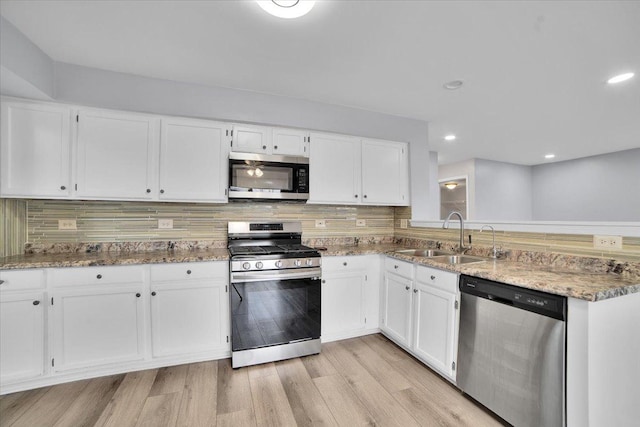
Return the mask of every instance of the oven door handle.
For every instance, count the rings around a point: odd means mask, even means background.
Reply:
[[[231,272],[231,283],[254,282],[260,281],[275,280],[304,279],[319,279],[321,276],[321,268],[306,268],[301,271],[297,270],[289,272],[280,270],[272,271],[235,272]]]

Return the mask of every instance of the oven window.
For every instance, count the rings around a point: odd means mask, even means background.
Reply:
[[[235,164],[231,164],[231,176],[232,186],[250,189],[264,189],[288,191],[293,191],[293,179],[294,169],[291,167],[285,167],[261,165]]]
[[[270,281],[232,284],[230,288],[232,320],[232,350],[237,351],[251,349],[287,343],[298,340],[320,338],[320,321],[321,287],[319,279],[292,279],[294,280]]]

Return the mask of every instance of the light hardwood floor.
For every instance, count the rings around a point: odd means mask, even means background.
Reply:
[[[229,359],[150,370],[80,381],[2,396],[0,400],[0,426],[55,427],[108,426],[118,427],[137,426],[308,426],[312,425],[357,426],[501,426],[501,422],[463,395],[454,387],[380,334],[323,344],[322,354],[233,370]]]

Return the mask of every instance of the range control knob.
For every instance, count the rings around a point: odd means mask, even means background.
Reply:
[[[313,260],[311,259],[307,259],[305,263],[308,266],[312,266],[313,264]]]
[[[251,266],[249,262],[244,262],[242,265],[243,269],[248,270],[252,267]]]
[[[277,260],[275,263],[275,266],[278,268],[282,268],[283,266],[283,262],[281,260]]]
[[[258,261],[255,265],[257,269],[262,269],[263,267],[263,263]]]
[[[297,259],[294,261],[294,265],[297,267],[301,266],[301,260]]]

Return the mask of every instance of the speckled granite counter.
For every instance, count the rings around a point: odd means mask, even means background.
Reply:
[[[480,263],[456,265],[442,264],[426,258],[394,253],[395,250],[402,249],[404,245],[389,243],[378,244],[325,246],[321,252],[323,256],[346,256],[376,254],[386,254],[395,258],[415,263],[532,289],[589,301],[598,301],[633,293],[640,292],[640,277],[624,277],[620,274],[587,272],[574,269],[547,266],[542,263],[499,260],[490,260]],[[223,261],[229,259],[227,248],[210,248],[208,249],[104,252],[80,253],[28,254],[3,258],[0,262],[0,270],[36,268],[100,266],[117,265],[191,262],[208,261]]]
[[[29,254],[6,257],[0,260],[0,270],[36,268],[75,267],[120,265],[191,262],[208,261],[224,261],[229,259],[227,248],[213,248],[215,249],[149,251],[135,252],[124,251],[120,252],[67,253],[41,254]]]
[[[428,258],[410,256],[393,252],[404,247],[400,244],[381,244],[379,245],[341,246],[327,246],[327,250],[322,252],[323,256],[337,256],[379,254],[385,254],[403,260],[440,269],[497,281],[522,287],[589,301],[598,301],[633,293],[640,292],[640,279],[624,278],[618,274],[585,272],[531,263],[489,259],[485,262],[468,264],[450,265],[437,262]]]

